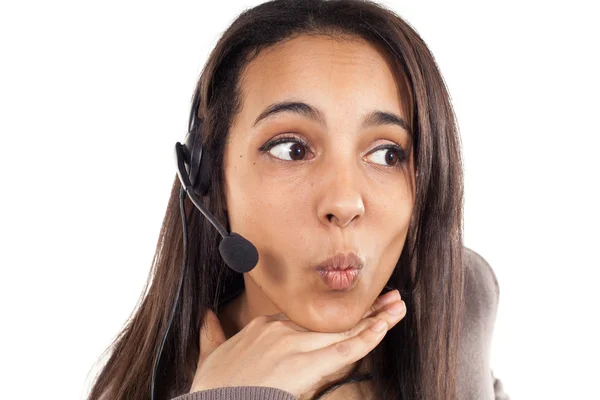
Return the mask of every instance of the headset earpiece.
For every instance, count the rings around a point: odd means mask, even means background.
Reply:
[[[203,150],[201,134],[202,130],[202,120],[197,120],[190,132],[186,136],[184,143],[186,156],[185,160],[189,178],[195,193],[199,196],[207,196],[210,185],[211,167],[211,158],[209,152]]]
[[[184,161],[190,183],[195,194],[200,197],[207,195],[210,186],[211,168],[211,158],[208,151],[203,151],[202,140],[202,135],[203,119],[198,117],[197,113],[200,102],[200,95],[197,89],[194,94],[190,111],[188,123],[188,133],[184,140],[183,147]]]
[[[208,151],[204,152],[203,153],[201,148],[201,152],[200,163],[198,175],[198,186],[194,185],[195,190],[203,196],[207,195],[210,187],[210,183],[212,167],[212,160]]]

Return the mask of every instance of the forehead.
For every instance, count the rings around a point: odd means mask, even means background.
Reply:
[[[245,68],[240,78],[240,88],[244,102],[242,114],[247,118],[254,117],[272,102],[293,99],[308,101],[325,110],[344,110],[348,113],[365,113],[373,109],[384,107],[406,116],[402,109],[400,87],[396,73],[392,69],[385,54],[366,41],[357,38],[347,39],[334,38],[327,36],[312,36],[304,35],[274,45],[261,51]]]

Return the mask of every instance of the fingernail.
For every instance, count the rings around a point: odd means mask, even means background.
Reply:
[[[402,314],[403,313],[405,309],[405,305],[404,301],[402,301],[394,304],[389,308],[386,311],[391,315],[397,316]]]

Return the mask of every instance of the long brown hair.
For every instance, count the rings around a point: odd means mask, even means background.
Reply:
[[[212,167],[210,192],[202,199],[204,205],[229,229],[223,190],[223,156],[230,126],[241,105],[239,77],[244,68],[263,48],[306,33],[363,39],[384,52],[394,70],[406,83],[403,93],[409,98],[410,124],[413,133],[413,152],[417,171],[415,202],[406,242],[388,285],[399,289],[407,307],[407,314],[399,324],[389,331],[372,353],[374,362],[371,377],[380,399],[457,399],[457,356],[459,327],[463,298],[462,240],[463,180],[458,128],[445,83],[432,55],[422,39],[410,25],[394,12],[375,2],[360,0],[273,0],[244,11],[222,35],[201,72],[191,103],[198,102],[197,115],[204,120],[200,132],[205,149],[215,161]],[[107,363],[96,377],[88,399],[149,399],[153,366],[176,294],[183,260],[182,222],[179,206],[180,184],[176,176],[160,233],[150,273],[139,302],[123,329],[106,351],[111,350]],[[199,354],[199,328],[207,307],[217,311],[220,298],[231,294],[243,284],[243,277],[227,268],[218,252],[219,233],[186,198],[189,243],[188,258],[181,295],[162,354],[156,380],[158,398],[170,399],[190,390]],[[316,398],[342,384],[364,379],[355,375],[356,368],[349,377],[319,391]]]

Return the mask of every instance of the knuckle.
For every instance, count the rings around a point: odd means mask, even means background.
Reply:
[[[368,313],[370,315],[376,312],[379,308],[380,307],[376,304],[373,305],[369,308]]]
[[[268,335],[271,337],[278,337],[282,336],[282,332],[287,331],[287,321],[277,320],[273,321],[268,321],[261,331],[262,335]]]
[[[346,338],[349,337],[353,336],[355,329],[353,328],[346,330],[342,332],[341,331],[341,336],[346,337]]]
[[[279,331],[283,329],[283,328],[287,326],[286,321],[279,320],[275,320],[270,323],[270,329],[274,331]]]
[[[351,346],[346,342],[338,342],[335,344],[335,348],[338,353],[339,354],[344,357],[346,357],[350,355],[351,350]]]
[[[261,323],[265,323],[269,321],[269,317],[266,315],[261,315],[254,318],[257,322]]]
[[[263,315],[256,317],[251,320],[250,321],[247,325],[247,328],[251,330],[253,330],[257,328],[257,327],[265,324],[266,322],[266,317]]]
[[[360,344],[363,345],[368,345],[370,341],[370,334],[369,329],[371,328],[365,328],[358,336],[359,341],[360,339]]]
[[[381,297],[378,297],[374,302],[372,306],[371,305],[371,310],[375,310],[379,308],[382,304],[382,300]]]
[[[361,332],[362,334],[359,336],[364,337],[365,330],[367,329],[379,320],[382,319],[381,315],[377,315],[379,316],[375,316],[368,318],[367,323],[364,328]]]
[[[383,305],[383,301],[381,297],[378,297],[371,306],[370,309],[371,312],[375,312],[380,309]]]

